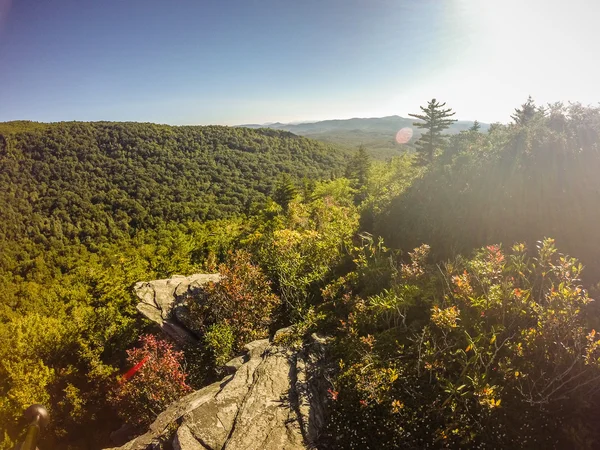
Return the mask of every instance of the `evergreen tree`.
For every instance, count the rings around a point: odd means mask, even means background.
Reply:
[[[361,145],[358,150],[354,158],[356,174],[357,182],[360,188],[366,186],[369,177],[369,173],[371,165],[370,157],[363,145]]]
[[[435,98],[428,102],[427,107],[419,107],[424,114],[409,114],[409,116],[416,118],[422,121],[413,123],[416,127],[427,130],[422,135],[415,145],[422,158],[427,162],[431,162],[433,158],[436,149],[440,147],[444,142],[444,138],[441,133],[457,120],[448,118],[455,114],[451,108],[444,109],[446,103],[439,103]]]
[[[473,124],[470,128],[469,131],[475,132],[479,132],[479,131],[481,127],[480,123],[476,120],[475,120]]]
[[[286,211],[287,211],[289,204],[293,200],[297,193],[297,190],[291,178],[288,174],[283,174],[280,179],[276,186],[275,190],[273,194],[273,200],[278,204]]]
[[[489,124],[488,133],[491,134],[496,131],[502,129],[503,125],[501,123],[497,122]]]
[[[316,184],[315,180],[304,177],[302,181],[302,201],[306,203],[309,203],[313,198],[313,193],[315,189],[316,185]]]
[[[371,165],[371,158],[363,145],[360,145],[356,153],[349,161],[345,173],[345,177],[354,180],[354,188],[361,188],[367,184]]]
[[[514,121],[516,125],[525,125],[529,123],[537,116],[543,114],[543,110],[535,105],[535,103],[531,96],[529,96],[526,102],[520,106],[522,108],[515,108],[515,113],[510,116]]]
[[[366,199],[367,193],[367,186],[369,178],[369,174],[371,167],[371,160],[370,156],[363,145],[361,144],[353,157],[348,162],[345,173],[345,177],[351,180],[351,186],[355,191],[354,203],[357,205]]]

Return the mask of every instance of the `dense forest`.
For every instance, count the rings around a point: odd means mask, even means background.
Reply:
[[[373,161],[364,147],[351,155],[287,132],[219,127],[172,127],[147,124],[85,123],[46,124],[0,123],[1,248],[0,349],[0,438],[7,449],[19,438],[21,411],[33,402],[45,403],[54,419],[44,439],[47,448],[97,448],[108,443],[108,434],[124,423],[143,428],[171,401],[219,376],[222,365],[250,340],[268,336],[282,326],[293,325],[281,345],[298,346],[314,331],[330,336],[331,388],[321,448],[597,448],[600,442],[596,424],[600,387],[600,313],[593,300],[600,277],[597,206],[600,202],[600,109],[577,104],[538,106],[531,99],[515,110],[512,123],[483,130],[476,125],[455,135],[444,134],[453,121],[451,108],[433,100],[414,118],[423,131],[413,151],[385,161]],[[224,281],[210,285],[204,298],[191,301],[191,318],[204,337],[200,347],[177,349],[137,314],[131,288],[136,281],[217,270],[225,276]],[[151,358],[140,373],[124,384],[119,376],[141,360]],[[146,396],[149,389],[168,393],[160,398]]]
[[[11,122],[0,124],[0,278],[3,287],[0,297],[0,381],[0,422],[3,427],[21,414],[17,412],[34,399],[43,403],[51,397],[57,435],[97,419],[93,405],[98,403],[98,380],[108,375],[113,368],[104,364],[119,362],[119,351],[129,346],[139,330],[130,288],[135,281],[191,271],[195,263],[201,263],[208,247],[224,254],[246,214],[259,211],[287,178],[310,184],[317,180],[342,174],[347,155],[328,146],[282,131],[216,127],[176,127],[134,123],[54,123]],[[97,420],[110,425],[110,414]]]
[[[149,124],[87,123],[46,124],[10,123],[0,125],[1,184],[4,192],[0,209],[2,223],[11,225],[3,230],[3,239],[12,240],[23,235],[37,241],[60,240],[92,242],[120,236],[134,230],[152,228],[166,222],[204,221],[248,212],[265,201],[282,174],[288,174],[297,179],[307,176],[314,179],[328,177],[339,168],[344,156],[329,147],[285,132],[219,127],[172,127]]]

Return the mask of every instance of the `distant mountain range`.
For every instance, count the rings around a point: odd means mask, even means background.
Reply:
[[[329,120],[305,123],[282,123],[278,122],[265,124],[244,124],[239,127],[256,128],[268,128],[289,131],[295,134],[318,140],[351,148],[356,148],[362,144],[370,151],[373,156],[379,159],[385,159],[398,154],[410,147],[420,136],[420,130],[412,125],[415,119],[402,117],[395,115],[378,118],[356,118],[341,120]],[[415,132],[409,144],[398,144],[395,139],[398,131],[403,128],[411,128]],[[457,121],[447,131],[452,134],[468,129],[473,125],[473,121]],[[481,123],[481,131],[485,131],[489,128],[489,124]]]

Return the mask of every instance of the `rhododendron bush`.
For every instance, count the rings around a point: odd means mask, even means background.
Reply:
[[[591,300],[578,281],[583,267],[576,259],[558,253],[552,239],[544,239],[533,255],[522,244],[516,244],[508,253],[500,246],[488,246],[478,251],[472,259],[458,258],[447,264],[429,267],[424,264],[427,247],[415,250],[412,261],[402,265],[394,282],[384,293],[363,299],[356,295],[346,297],[351,306],[349,314],[341,320],[337,338],[339,370],[330,390],[332,413],[328,426],[329,441],[342,448],[429,448],[433,447],[506,448],[569,448],[586,442],[594,432],[578,418],[589,413],[588,405],[600,389],[600,336],[587,325],[586,314]],[[402,320],[390,320],[390,314],[381,314],[382,305],[392,304]],[[421,308],[410,307],[420,301]]]

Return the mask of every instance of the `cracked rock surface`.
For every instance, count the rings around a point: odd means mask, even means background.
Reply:
[[[157,323],[167,335],[180,344],[197,343],[197,337],[185,326],[186,302],[187,298],[198,293],[208,282],[217,282],[221,279],[220,274],[195,274],[188,276],[175,275],[171,278],[146,282],[139,282],[134,285],[134,292],[141,301],[137,305],[138,311],[150,320]]]
[[[314,448],[323,420],[323,409],[326,396],[324,379],[320,376],[318,364],[324,351],[323,344],[316,339],[299,352],[286,350],[265,339],[252,342],[246,346],[246,353],[230,362],[236,371],[222,380],[186,396],[170,405],[150,426],[147,432],[118,448],[122,450],[163,449],[166,443],[176,450],[289,450]]]
[[[157,417],[146,432],[118,448],[124,450],[162,449],[191,450],[288,450],[316,448],[317,437],[323,425],[327,386],[323,371],[326,340],[313,334],[309,343],[300,350],[290,350],[277,345],[267,339],[254,341],[245,346],[244,352],[225,365],[229,375],[220,381],[193,392],[173,403]],[[164,332],[181,344],[197,343],[198,339],[186,324],[187,299],[202,293],[203,285],[220,280],[220,274],[197,274],[186,277],[178,276],[168,279],[136,283],[134,290],[140,301],[136,308],[148,318],[160,325]],[[282,329],[275,334],[276,338],[290,329]]]

